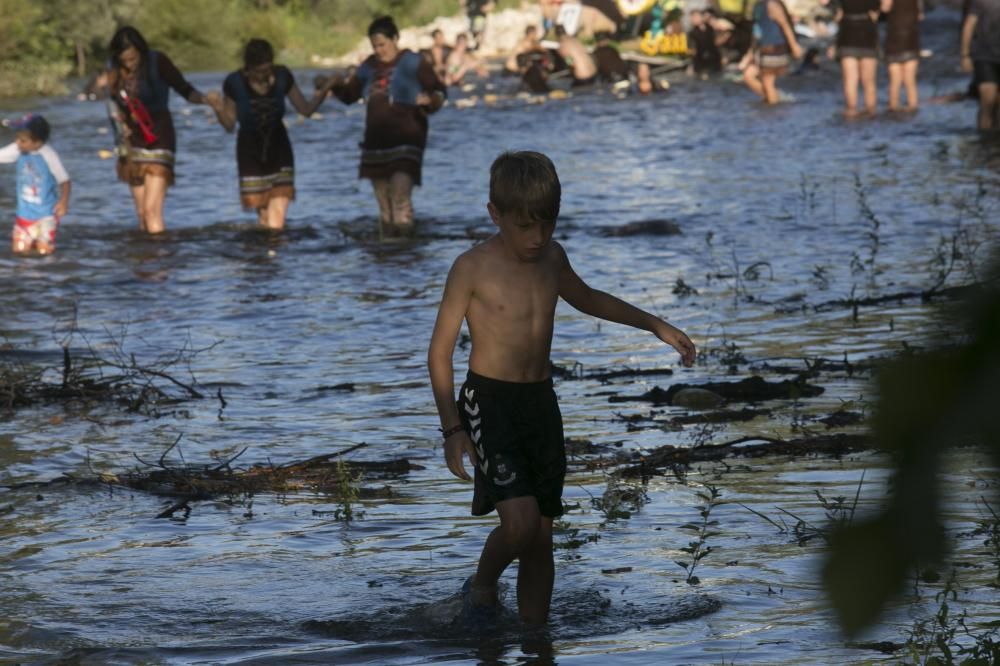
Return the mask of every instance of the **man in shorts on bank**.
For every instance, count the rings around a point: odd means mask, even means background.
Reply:
[[[963,24],[961,39],[961,68],[967,72],[974,72],[974,79],[977,84],[980,103],[977,124],[979,130],[1000,130],[1000,0],[972,0],[971,6]]]
[[[429,348],[428,365],[443,436],[445,457],[449,470],[460,479],[470,480],[462,459],[466,454],[476,467],[472,513],[480,516],[497,509],[501,522],[487,538],[475,572],[463,586],[463,617],[472,622],[496,617],[498,579],[512,561],[518,559],[517,596],[519,615],[527,625],[542,625],[547,621],[554,580],[552,521],[563,513],[562,494],[566,461],[561,417],[551,377],[550,353],[557,299],[561,298],[582,313],[649,331],[679,351],[687,367],[695,361],[695,345],[680,329],[607,293],[589,287],[572,269],[563,246],[552,239],[560,207],[561,185],[551,160],[538,152],[517,152],[500,154],[491,167],[488,212],[498,230],[495,235],[457,257],[449,273]],[[472,339],[468,376],[455,403],[453,353],[464,319]]]
[[[0,149],[0,163],[15,163],[17,200],[15,224],[12,237],[12,251],[16,254],[29,254],[36,251],[42,255],[51,254],[55,248],[55,235],[60,220],[67,212],[71,186],[69,177],[56,151],[47,143],[50,135],[49,123],[40,115],[31,114],[6,124],[17,131],[14,142]]]

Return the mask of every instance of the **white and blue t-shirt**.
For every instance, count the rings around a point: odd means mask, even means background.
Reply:
[[[17,217],[25,220],[36,221],[53,215],[54,209],[60,198],[60,185],[69,181],[69,177],[56,151],[47,144],[35,151],[26,154],[21,152],[15,142],[0,149],[0,163],[16,163]]]

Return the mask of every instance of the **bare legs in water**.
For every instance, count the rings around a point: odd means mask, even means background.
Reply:
[[[889,87],[889,95],[888,108],[892,111],[900,110],[900,95],[901,89],[905,89],[907,102],[906,106],[902,108],[908,111],[915,111],[918,107],[917,75],[919,60],[913,59],[903,62],[892,62],[888,63]]]
[[[257,209],[258,215],[258,221],[260,225],[266,228],[274,230],[279,230],[284,228],[288,209],[290,201],[289,197],[275,196],[271,196],[267,205]]]
[[[491,606],[497,604],[497,583],[502,573],[514,560],[518,559],[517,597],[519,614],[524,623],[536,626],[544,625],[548,617],[554,581],[554,568],[552,538],[553,519],[541,514],[535,497],[524,496],[498,502],[496,506],[502,523],[492,531],[485,543],[471,587],[473,602],[478,605]]]
[[[395,172],[387,179],[371,179],[373,190],[378,205],[383,232],[390,236],[400,235],[405,236],[412,235],[414,228],[414,219],[412,203],[413,180],[409,173],[402,172]]]
[[[861,84],[865,113],[874,114],[877,108],[877,58],[865,58],[843,57],[841,63],[845,104],[845,115],[849,117],[856,116],[858,109],[858,85]]]
[[[139,223],[140,230],[153,234],[163,233],[165,227],[163,216],[164,203],[167,187],[167,181],[165,177],[157,175],[147,174],[142,185],[131,186],[131,190]]]
[[[768,104],[777,104],[780,100],[778,91],[776,87],[776,80],[777,76],[775,72],[761,69],[756,63],[751,63],[746,65],[744,72],[744,80],[748,87]]]

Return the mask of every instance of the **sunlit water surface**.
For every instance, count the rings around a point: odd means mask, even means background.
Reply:
[[[39,101],[74,184],[72,204],[54,257],[26,260],[0,254],[0,325],[8,355],[58,367],[71,321],[99,353],[120,344],[140,361],[187,345],[201,349],[190,369],[211,396],[221,389],[227,405],[210,396],[153,419],[105,407],[46,406],[6,413],[0,426],[0,484],[50,479],[67,472],[130,470],[184,436],[169,462],[205,463],[248,447],[239,463],[290,462],[364,443],[352,460],[408,459],[426,468],[390,482],[395,496],[357,506],[365,515],[347,525],[331,517],[332,497],[259,495],[247,503],[197,502],[187,520],[156,519],[166,500],[138,492],[58,488],[0,492],[0,661],[80,663],[581,663],[844,663],[886,657],[847,645],[823,605],[817,579],[821,539],[803,545],[742,506],[793,523],[779,508],[821,525],[824,511],[815,494],[854,497],[863,471],[862,508],[884,496],[887,473],[880,456],[739,461],[650,480],[642,511],[610,523],[590,502],[605,490],[606,476],[577,467],[567,480],[565,523],[557,556],[553,617],[548,637],[522,635],[516,627],[482,636],[451,628],[452,596],[471,570],[494,519],[469,517],[470,487],[448,476],[441,455],[424,355],[450,261],[491,228],[486,212],[489,163],[503,149],[534,149],[551,155],[563,181],[563,207],[557,234],[583,279],[675,322],[707,353],[734,343],[748,360],[800,364],[803,357],[861,360],[925,342],[931,311],[913,299],[859,312],[810,307],[837,299],[929,288],[936,280],[935,252],[961,228],[983,248],[995,237],[1000,146],[974,133],[974,104],[926,104],[917,115],[846,122],[840,116],[837,72],[825,70],[782,80],[797,101],[765,109],[732,82],[693,83],[679,76],[669,94],[645,100],[587,93],[538,105],[504,98],[495,107],[446,108],[432,118],[423,187],[415,195],[422,236],[413,243],[378,244],[370,235],[375,205],[355,170],[364,108],[326,105],[319,120],[289,123],[297,161],[297,196],[285,234],[262,234],[238,205],[233,140],[201,109],[173,100],[179,135],[178,180],[167,201],[168,234],[153,240],[136,233],[129,197],[97,151],[111,147],[102,105],[58,98]],[[645,333],[591,320],[562,304],[558,309],[553,362],[587,368],[674,366],[675,376],[619,380],[611,387],[588,381],[556,381],[568,436],[633,451],[748,435],[791,436],[795,421],[832,413],[846,401],[870,410],[865,379],[819,378],[827,392],[803,403],[772,402],[773,416],[707,433],[695,427],[631,431],[616,416],[649,413],[644,402],[608,403],[608,391],[637,395],[657,384],[724,380],[728,369],[717,352],[685,371],[672,351]],[[995,488],[996,476],[975,452],[963,452],[948,479],[952,532],[967,532],[982,513],[967,485]],[[923,96],[961,90],[966,80],[952,69],[954,16],[935,14],[924,27],[941,52],[924,66]],[[699,586],[688,585],[678,564],[691,535],[679,526],[698,520],[706,483],[719,489],[713,552],[698,565]],[[962,570],[963,602],[983,621],[1000,616],[995,595],[976,590],[995,573],[987,566]],[[609,237],[604,228],[653,219],[675,220],[681,235]],[[920,606],[900,605],[870,639],[903,641]],[[12,213],[13,174],[7,170],[0,209]],[[979,543],[960,539],[958,557],[974,561]],[[192,77],[203,89],[220,84],[221,74]],[[962,262],[948,284],[976,279]],[[465,350],[458,349],[455,373],[465,373]],[[316,389],[351,382],[354,392]],[[681,279],[699,293],[674,294]],[[663,407],[659,419],[684,412]]]

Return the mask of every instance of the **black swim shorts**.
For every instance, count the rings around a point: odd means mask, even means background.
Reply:
[[[541,515],[554,518],[563,514],[562,491],[566,467],[566,459],[561,416],[551,380],[529,383],[515,383],[486,378],[470,372],[460,391],[458,405],[463,424],[477,450],[479,463],[476,467],[472,514],[478,516],[490,513],[498,502],[518,497],[532,496],[536,498]]]

